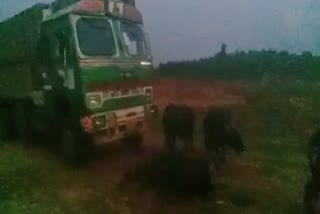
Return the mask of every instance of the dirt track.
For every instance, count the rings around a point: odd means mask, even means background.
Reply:
[[[242,91],[242,87],[241,83],[233,82],[225,82],[209,80],[194,80],[186,79],[182,80],[170,79],[160,79],[154,83],[154,90],[155,102],[162,108],[166,105],[171,102],[178,103],[182,103],[190,105],[197,109],[199,112],[203,112],[209,106],[219,106],[245,104],[245,97]]]
[[[211,197],[206,201],[196,198],[192,200],[185,200],[161,195],[154,188],[142,189],[136,180],[132,178],[138,168],[142,167],[151,160],[158,156],[164,150],[163,137],[160,129],[146,134],[144,144],[137,152],[127,151],[122,145],[110,145],[109,148],[97,149],[96,159],[85,170],[71,170],[58,160],[40,149],[20,150],[24,155],[30,159],[30,167],[38,173],[39,169],[45,176],[41,179],[46,185],[42,189],[33,188],[39,195],[33,195],[36,200],[43,198],[55,201],[55,204],[65,204],[84,213],[126,213],[139,214],[186,213],[197,213],[208,205],[207,210],[214,211],[211,207],[214,202]],[[162,79],[154,83],[155,99],[157,104],[162,108],[167,104],[171,102],[188,104],[194,107],[202,114],[208,105],[232,105],[245,103],[240,84],[236,83],[227,83],[211,81],[176,80]],[[241,157],[239,162],[233,163],[227,167],[239,169],[231,173],[221,176],[226,181],[218,189],[219,200],[228,202],[218,206],[222,208],[229,207],[229,204],[241,200],[236,196],[240,193],[250,191],[242,187],[252,186],[252,180],[246,180],[247,176],[260,182],[260,173],[258,169],[253,167],[248,169],[247,157]],[[38,182],[37,178],[33,179],[33,171],[29,179],[22,176],[23,180]],[[196,134],[196,144],[201,144],[200,134]],[[256,202],[247,196],[249,205]],[[232,195],[236,195],[233,201],[228,200]],[[55,195],[53,200],[48,193]],[[30,198],[28,193],[25,198]],[[25,161],[21,161],[23,166]],[[13,178],[17,177],[14,173]],[[241,194],[239,198],[243,198]]]
[[[146,162],[159,155],[163,149],[163,137],[160,130],[146,134],[143,147],[136,153],[131,153],[115,148],[111,148],[110,153],[104,151],[102,156],[96,160],[93,168],[94,174],[99,174],[95,183],[105,183],[105,187],[101,186],[101,189],[119,188],[120,198],[116,199],[117,203],[121,203],[126,207],[130,207],[131,213],[196,213],[199,208],[199,201],[196,200],[191,203],[181,200],[167,201],[157,195],[155,191],[151,189],[144,191],[137,191],[137,186],[131,181],[130,176],[135,171],[136,167]],[[187,104],[193,106],[202,115],[208,106],[216,106],[241,105],[245,103],[245,98],[241,90],[241,85],[237,83],[228,83],[209,81],[180,80],[162,79],[154,83],[154,92],[155,100],[161,110],[170,102]]]

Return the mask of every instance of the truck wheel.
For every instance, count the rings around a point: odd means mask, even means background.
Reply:
[[[9,119],[8,108],[6,108],[2,107],[0,110],[0,119],[1,117],[0,124],[0,139],[4,141],[10,140],[9,139],[9,134],[8,123]]]
[[[44,140],[44,138],[43,133],[39,130],[36,129],[35,120],[36,122],[36,116],[34,112],[35,110],[33,105],[32,102],[27,101],[24,105],[24,121],[22,133],[24,140],[25,145],[29,145],[27,146],[34,145],[40,145],[42,140]]]
[[[19,139],[23,138],[26,131],[29,114],[30,112],[28,108],[27,107],[27,103],[25,100],[21,100],[16,102],[13,107],[13,116],[12,116],[14,120],[14,134],[16,139],[19,138]]]
[[[82,166],[88,162],[91,156],[93,150],[92,146],[92,142],[90,141],[89,137],[84,134],[80,131],[78,131],[68,127],[64,127],[61,134],[61,148],[63,157],[66,162],[70,165],[75,167],[79,167]]]
[[[18,139],[19,138],[18,121],[18,117],[17,110],[18,102],[10,101],[6,103],[6,107],[2,108],[2,112],[1,117],[2,121],[1,122],[1,139],[7,141],[14,141]]]
[[[143,136],[140,134],[133,134],[135,135],[131,135],[123,138],[122,141],[122,142],[127,148],[135,150],[139,148],[141,145],[143,141]]]
[[[34,128],[31,123],[28,123],[26,126],[24,136],[24,141],[25,145],[36,145],[40,144],[41,139],[40,135],[41,134],[37,132]]]
[[[77,146],[76,144],[77,140],[75,135],[73,131],[70,129],[66,127],[62,130],[62,140],[61,144],[62,148],[62,154],[64,159],[68,164],[75,165],[77,162]]]

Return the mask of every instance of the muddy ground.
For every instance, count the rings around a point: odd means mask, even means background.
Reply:
[[[242,134],[249,152],[241,157],[230,152],[226,167],[216,179],[217,187],[217,198],[195,198],[184,199],[164,194],[153,188],[143,188],[132,176],[138,168],[160,156],[164,152],[163,140],[160,125],[146,135],[143,146],[136,152],[128,151],[120,145],[112,145],[97,149],[95,160],[83,169],[72,169],[68,167],[57,157],[49,151],[39,148],[26,148],[12,143],[1,147],[0,154],[0,203],[0,213],[140,213],[144,214],[155,213],[261,213],[301,213],[302,207],[301,199],[302,195],[302,187],[306,177],[305,158],[299,138],[286,138],[261,135],[261,127],[256,107],[252,102],[253,96],[250,92],[250,85],[236,82],[203,81],[162,79],[156,82],[154,86],[156,103],[163,109],[165,105],[171,102],[188,104],[196,108],[198,113],[198,123],[196,139],[196,146],[199,156],[203,155],[203,148],[201,132],[201,119],[207,107],[213,105],[230,107],[234,113],[237,126]]]

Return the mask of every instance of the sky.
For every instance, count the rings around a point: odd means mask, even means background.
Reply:
[[[141,11],[144,17],[145,27],[150,36],[153,54],[156,63],[178,60],[186,60],[212,56],[219,51],[222,43],[228,44],[228,52],[232,52],[236,50],[255,50],[268,49],[285,50],[298,53],[308,49],[315,54],[320,54],[320,2],[316,0],[197,0],[181,0],[177,1],[167,0],[136,0],[137,6]],[[0,0],[0,20],[3,20],[32,5],[36,2],[50,2],[50,0]]]

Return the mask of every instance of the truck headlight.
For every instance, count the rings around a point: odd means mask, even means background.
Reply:
[[[100,94],[88,94],[86,99],[87,105],[87,107],[92,109],[96,108],[100,108],[102,105],[102,95]]]
[[[152,87],[149,87],[145,88],[145,95],[146,95],[148,99],[153,99],[153,91]]]
[[[158,112],[158,107],[157,106],[153,104],[154,105],[151,105],[150,109],[150,113],[153,114],[157,114]]]
[[[151,66],[152,64],[152,62],[146,61],[142,61],[139,63],[143,66]]]
[[[96,130],[100,130],[106,128],[107,124],[107,119],[105,115],[100,115],[102,116],[97,116],[92,118],[92,122],[93,126],[95,129]]]

